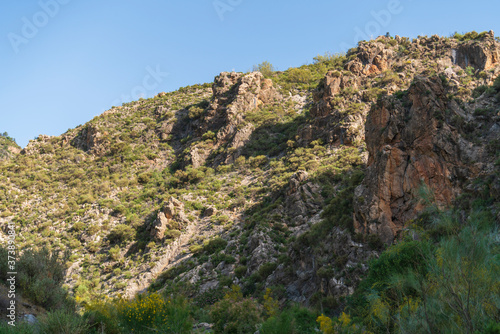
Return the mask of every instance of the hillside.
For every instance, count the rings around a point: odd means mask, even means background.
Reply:
[[[269,287],[280,306],[291,302],[339,315],[363,279],[371,276],[369,261],[386,256],[384,250],[408,238],[416,241],[430,233],[447,234],[430,226],[434,216],[457,207],[457,219],[465,224],[474,210],[481,207],[497,225],[500,221],[500,42],[491,33],[422,37],[411,40],[397,36],[362,42],[345,55],[317,56],[311,64],[278,72],[220,73],[212,83],[192,86],[114,107],[87,123],[56,137],[40,136],[16,155],[16,143],[0,136],[0,156],[11,157],[0,161],[0,181],[1,225],[13,220],[18,228],[18,248],[47,247],[52,251],[69,251],[64,282],[78,303],[121,297],[132,298],[137,292],[158,291],[188,296],[198,308],[208,307],[223,297],[232,285],[239,286],[243,295],[262,298]],[[7,240],[6,228],[2,228],[1,240]]]
[[[21,149],[17,144],[14,139],[10,137],[7,133],[2,133],[4,134],[0,134],[0,160],[3,160],[8,159],[14,155],[20,152]]]

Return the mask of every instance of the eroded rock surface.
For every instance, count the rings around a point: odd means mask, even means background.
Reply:
[[[434,202],[439,206],[444,207],[450,204],[463,189],[464,181],[474,177],[479,174],[489,159],[481,145],[474,145],[463,138],[456,128],[444,121],[446,115],[459,108],[454,100],[449,100],[442,80],[438,77],[417,77],[408,92],[408,96],[400,100],[394,97],[388,97],[381,100],[371,110],[366,121],[366,143],[369,154],[368,167],[364,181],[355,191],[355,225],[359,232],[378,234],[384,242],[390,243],[407,222],[423,209],[418,192],[424,187],[429,189]],[[474,118],[469,115],[470,123]]]
[[[254,129],[252,124],[243,125],[245,113],[250,112],[262,105],[276,102],[282,100],[282,96],[276,89],[270,79],[266,79],[260,72],[254,72],[247,74],[232,72],[224,72],[216,77],[212,87],[213,93],[213,98],[197,130],[199,136],[209,131],[215,132],[215,138],[206,147],[200,148],[196,146],[191,149],[190,156],[190,161],[194,167],[202,166],[210,155],[220,147],[227,147],[228,151],[224,154],[219,154],[214,157],[214,164],[231,163],[241,154],[242,147],[247,143]]]
[[[164,239],[166,231],[177,228],[180,226],[189,224],[189,221],[186,217],[184,210],[184,205],[179,201],[172,197],[169,200],[158,213],[156,218],[150,227],[150,233],[152,237],[156,240],[161,241]]]

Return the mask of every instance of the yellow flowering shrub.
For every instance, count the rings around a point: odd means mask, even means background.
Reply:
[[[171,301],[166,301],[156,293],[144,296],[140,295],[130,302],[120,302],[119,305],[122,318],[127,327],[139,329],[149,327],[149,328],[153,327],[158,320],[162,320],[166,322],[166,318],[162,319],[165,306],[166,303]]]
[[[332,319],[323,314],[317,318],[317,321],[320,325],[320,330],[325,334],[332,334],[336,333],[334,331],[333,323]]]
[[[278,301],[271,297],[271,289],[267,287],[264,297],[264,301],[263,305],[264,309],[265,312],[268,317],[272,317],[277,315],[279,310],[279,305]]]
[[[98,303],[87,306],[87,315],[93,327],[110,334],[119,333],[149,333],[158,331],[164,333],[190,333],[192,326],[192,321],[190,314],[189,305],[185,299],[179,298],[166,298],[156,293],[151,294],[140,295],[131,300],[126,300],[122,299],[117,301],[105,303]]]

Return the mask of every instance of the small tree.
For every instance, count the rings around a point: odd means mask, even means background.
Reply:
[[[267,61],[265,61],[260,64],[256,65],[253,66],[253,71],[258,71],[262,73],[265,77],[269,77],[272,76],[272,75],[275,70],[273,65]]]

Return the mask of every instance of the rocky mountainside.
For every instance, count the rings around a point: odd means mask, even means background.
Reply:
[[[3,160],[8,159],[16,154],[20,153],[21,149],[17,144],[14,139],[10,137],[7,133],[2,133],[4,134],[0,134],[0,160]]]
[[[15,221],[19,229],[18,242],[21,247],[46,246],[53,250],[71,249],[65,282],[79,301],[89,301],[102,296],[131,296],[146,289],[182,292],[202,306],[221,297],[230,284],[238,284],[246,295],[259,295],[269,286],[279,299],[336,309],[353,291],[368,269],[368,260],[378,257],[384,246],[398,240],[429,204],[420,195],[425,192],[442,209],[467,198],[477,198],[486,193],[496,200],[489,206],[499,221],[500,81],[500,42],[491,33],[422,37],[411,40],[397,36],[362,42],[345,55],[317,56],[312,64],[273,73],[221,73],[212,84],[196,85],[115,107],[87,123],[56,137],[40,136],[12,158],[1,162],[0,193],[3,239],[8,221]]]

